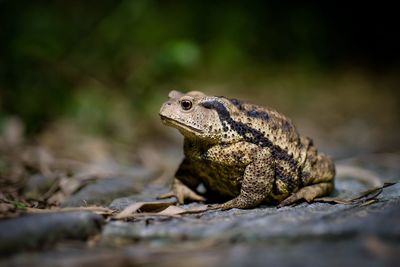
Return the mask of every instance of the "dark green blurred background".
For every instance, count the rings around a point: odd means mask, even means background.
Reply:
[[[302,131],[326,142],[325,148],[335,153],[337,145],[356,144],[356,148],[367,147],[373,151],[398,149],[400,64],[398,18],[397,9],[384,3],[341,4],[335,1],[317,1],[301,4],[294,1],[158,1],[151,0],[119,1],[28,1],[2,0],[0,6],[0,125],[12,115],[22,119],[28,136],[35,136],[60,121],[74,125],[83,131],[128,143],[135,143],[164,136],[157,133],[164,131],[157,117],[158,110],[170,89],[201,90],[211,94],[238,97],[274,107],[292,117]]]

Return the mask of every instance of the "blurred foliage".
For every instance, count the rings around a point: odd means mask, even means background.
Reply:
[[[285,88],[284,83],[291,83],[292,92],[273,91],[274,94],[292,94],[296,101],[307,100],[312,92],[306,91],[319,86],[324,90],[319,81],[323,78],[325,84],[336,78],[327,75],[347,66],[366,69],[368,73],[391,73],[399,67],[399,42],[395,40],[398,34],[396,10],[389,6],[366,3],[342,6],[335,2],[313,2],[308,4],[286,1],[166,1],[144,0],[68,1],[64,0],[48,1],[40,0],[34,1],[2,0],[0,4],[0,91],[0,119],[11,114],[21,117],[27,125],[28,133],[35,133],[58,118],[70,118],[87,130],[127,140],[133,133],[140,132],[148,117],[156,115],[159,106],[171,88],[182,87],[199,90],[204,80],[228,84],[233,79],[242,90],[240,94],[250,94],[246,86],[250,84],[256,94],[263,94],[264,86],[252,86],[259,80],[282,84],[276,88]],[[388,88],[395,88],[399,80],[395,80]]]

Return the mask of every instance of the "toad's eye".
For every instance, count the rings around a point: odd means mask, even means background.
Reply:
[[[181,106],[183,110],[190,110],[192,107],[192,102],[189,100],[182,100],[181,102]]]

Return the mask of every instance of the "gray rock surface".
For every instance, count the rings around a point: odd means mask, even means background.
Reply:
[[[233,242],[183,241],[173,244],[167,242],[141,243],[119,247],[98,247],[93,249],[71,248],[62,247],[46,253],[26,253],[18,255],[6,261],[0,261],[0,266],[39,266],[43,267],[66,266],[72,267],[79,266],[113,267],[138,266],[196,266],[200,267],[219,266],[275,266],[280,267],[303,266],[352,266],[361,266],[365,267],[374,266],[398,266],[398,253],[400,249],[400,244],[395,239],[389,240],[372,235],[363,236],[347,236],[340,238],[318,238],[298,240],[272,240],[264,242]]]
[[[193,214],[167,220],[154,218],[150,221],[145,219],[134,222],[123,222],[119,221],[111,222],[105,226],[103,233],[105,239],[117,237],[138,240],[148,240],[167,239],[171,240],[213,238],[228,240],[257,241],[268,241],[272,239],[294,239],[354,235],[366,233],[382,233],[388,235],[400,236],[400,226],[386,227],[380,228],[380,225],[384,226],[396,220],[400,221],[400,210],[395,209],[400,206],[400,184],[391,187],[385,188],[383,192],[378,198],[378,202],[364,206],[360,204],[352,205],[321,203],[314,203],[310,204],[304,203],[294,207],[286,207],[279,209],[275,207],[262,206],[251,210],[244,210],[234,209],[226,211],[209,211],[199,214]]]
[[[235,209],[224,211],[209,211],[199,214],[186,215],[179,218],[168,219],[156,217],[129,222],[113,221],[106,225],[103,231],[103,240],[109,240],[115,237],[136,240],[154,240],[165,239],[170,240],[216,238],[227,240],[243,240],[250,241],[259,240],[312,238],[324,236],[337,236],[356,235],[369,232],[379,232],[379,225],[387,223],[386,217],[390,223],[390,214],[400,203],[400,183],[390,187],[384,188],[383,192],[376,198],[377,202],[368,205],[356,204],[347,205],[343,204],[315,203],[310,204],[305,203],[292,207],[286,207],[279,209],[269,206],[262,206],[254,209],[246,210]],[[370,185],[364,183],[354,177],[338,177],[336,182],[334,196],[344,198],[353,197],[370,188]],[[109,207],[120,210],[133,203],[140,201],[153,201],[163,190],[159,188],[148,187],[139,194],[124,198],[115,199]],[[384,231],[393,231],[393,235],[399,235],[400,232],[396,226]],[[388,178],[384,177],[383,181],[393,180],[393,176]],[[380,169],[375,166],[373,170]]]
[[[99,242],[89,250],[84,243],[76,243],[72,246],[60,241],[52,250],[42,252],[20,253],[0,261],[0,266],[137,266],[279,266],[398,266],[398,257],[400,250],[400,183],[383,189],[382,193],[372,201],[362,202],[352,204],[302,203],[296,206],[280,208],[266,205],[247,210],[234,209],[225,211],[214,210],[196,214],[188,214],[177,217],[153,216],[139,217],[131,221],[109,221],[103,226]],[[374,172],[384,181],[400,180],[399,156],[386,154],[384,159],[374,155],[368,159],[348,159],[341,162],[350,166],[364,167]],[[138,193],[125,197],[117,197],[108,206],[119,211],[133,203],[145,201],[154,201],[159,194],[166,192],[167,188],[149,185]],[[352,177],[337,178],[334,195],[343,198],[352,197],[367,189],[367,185]],[[36,231],[25,231],[19,235],[35,239]],[[14,234],[21,223],[12,226],[9,221],[7,225],[0,225],[1,229],[14,228]],[[200,204],[192,203],[183,207],[194,207]],[[62,230],[64,239],[69,230]],[[49,229],[54,226],[47,225],[42,227]],[[175,198],[166,200],[173,202]]]
[[[37,214],[26,215],[11,219],[0,220],[0,255],[8,255],[27,249],[47,247],[61,240],[68,239],[84,240],[93,235],[98,234],[104,221],[102,217],[91,212],[80,211],[76,212],[61,212]]]
[[[135,179],[122,177],[116,177],[114,178],[105,178],[97,180],[94,182],[87,185],[77,192],[66,199],[62,204],[63,207],[72,207],[92,205],[102,205],[107,206],[113,199],[121,197],[130,195],[138,192],[138,188],[140,185]]]
[[[163,187],[155,185],[147,185],[140,193],[133,195],[131,195],[127,197],[117,198],[113,200],[109,206],[109,208],[116,210],[122,210],[131,204],[138,202],[149,202],[158,201],[158,196],[168,191],[168,188]],[[173,196],[172,198],[164,199],[163,198],[162,202],[169,202],[174,203],[177,201],[176,200]]]

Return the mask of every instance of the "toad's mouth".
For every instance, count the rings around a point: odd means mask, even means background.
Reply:
[[[161,119],[163,123],[164,124],[168,126],[176,127],[176,128],[185,130],[185,131],[201,133],[203,132],[202,130],[188,125],[186,125],[179,121],[162,115],[160,114]]]

